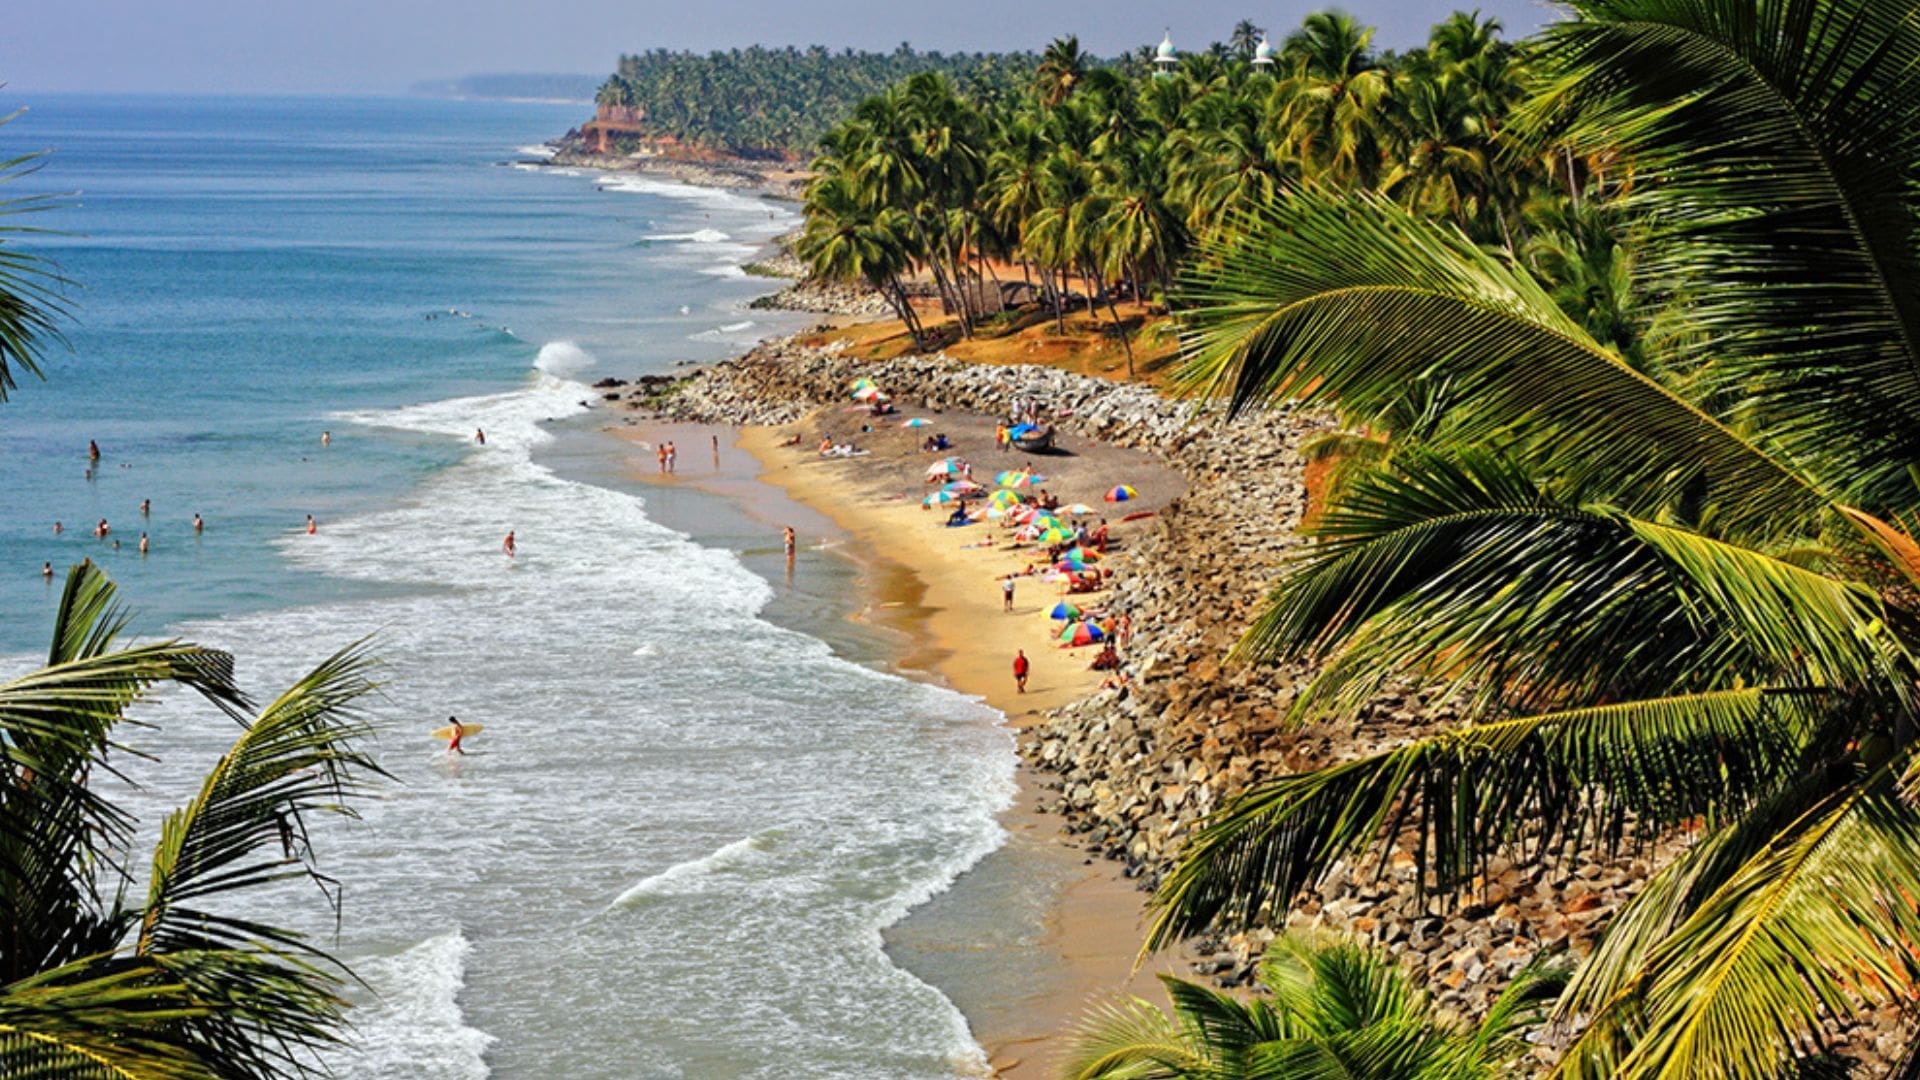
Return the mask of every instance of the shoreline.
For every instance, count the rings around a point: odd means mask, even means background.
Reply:
[[[857,462],[821,461],[782,445],[785,427],[636,422],[607,426],[613,436],[630,442],[659,436],[703,448],[711,434],[755,464],[745,484],[734,471],[715,482],[699,471],[664,480],[642,467],[633,474],[645,483],[690,487],[730,500],[750,515],[765,520],[784,503],[821,517],[849,541],[834,550],[858,567],[856,593],[841,607],[847,620],[883,629],[894,645],[887,666],[896,673],[978,697],[1003,716],[1002,725],[1016,737],[1056,708],[1084,699],[1096,688],[1100,674],[1084,670],[1090,651],[1046,653],[1049,636],[1037,581],[1018,599],[1016,615],[1003,614],[998,588],[973,556],[1001,557],[999,552],[955,552],[937,542],[949,537],[901,500],[887,500]],[[915,972],[948,995],[962,1012],[997,1077],[1034,1078],[1054,1075],[1059,1038],[1073,1027],[1089,1004],[1128,993],[1158,998],[1156,972],[1187,973],[1170,955],[1133,970],[1144,924],[1144,896],[1123,865],[1079,844],[1067,833],[1067,819],[1049,809],[1054,781],[1023,757],[1015,767],[1015,801],[997,816],[1007,836],[1001,847],[961,875],[942,895],[964,892],[967,880],[997,858],[1015,860],[1022,874],[1043,873],[1051,890],[1031,949],[1036,985],[995,987],[991,998],[959,993],[936,975]],[[1018,694],[998,652],[989,657],[968,646],[996,630],[1004,633],[1011,619],[1036,665],[1031,693]],[[917,911],[883,933],[890,955],[914,948]],[[874,499],[838,498],[850,489],[862,490]],[[976,431],[992,422],[973,417]]]

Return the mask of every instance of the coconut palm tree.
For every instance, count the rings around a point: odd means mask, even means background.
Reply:
[[[1194,378],[1243,408],[1288,395],[1366,412],[1385,407],[1416,377],[1449,379],[1452,403],[1440,434],[1347,486],[1243,646],[1245,655],[1323,662],[1296,715],[1347,714],[1394,679],[1429,689],[1461,710],[1457,726],[1342,765],[1265,782],[1221,810],[1162,884],[1151,944],[1281,911],[1336,863],[1408,837],[1427,887],[1457,891],[1497,853],[1536,865],[1601,843],[1700,830],[1614,917],[1558,1009],[1573,1039],[1557,1068],[1566,1077],[1773,1077],[1813,1044],[1827,1019],[1920,993],[1920,813],[1920,540],[1920,332],[1920,84],[1920,28],[1899,0],[1574,0],[1574,17],[1546,30],[1528,134],[1632,161],[1637,179],[1622,206],[1646,225],[1639,274],[1649,294],[1679,305],[1686,324],[1646,375],[1568,316],[1525,267],[1384,199],[1296,195],[1209,246],[1192,277],[1185,333]]]
[[[42,341],[59,339],[56,321],[64,313],[57,291],[64,281],[40,258],[17,247],[18,241],[41,230],[17,222],[20,216],[53,208],[58,202],[49,196],[37,194],[0,199],[0,402],[6,401],[20,372],[40,376],[39,355]],[[0,161],[0,184],[14,183],[36,170],[43,153],[28,153]],[[0,127],[20,116],[21,109],[0,117]]]
[[[1050,42],[1042,55],[1034,76],[1034,89],[1036,97],[1048,108],[1056,107],[1071,98],[1086,75],[1089,65],[1089,58],[1080,48],[1077,36],[1069,35]]]
[[[1365,944],[1296,931],[1274,941],[1261,961],[1257,980],[1268,996],[1244,1000],[1163,975],[1173,1016],[1138,998],[1093,1010],[1077,1031],[1063,1074],[1073,1080],[1120,1078],[1127,1080],[1306,1080],[1335,1076],[1347,1080],[1486,1080],[1505,1075],[1530,1047],[1526,1038],[1566,979],[1560,968],[1532,965],[1515,977],[1475,1027],[1440,1017],[1428,994],[1416,990],[1393,961]]]
[[[1264,39],[1266,31],[1249,20],[1243,19],[1236,23],[1231,33],[1227,44],[1235,56],[1243,61],[1252,59],[1260,43]]]
[[[370,687],[358,647],[337,654],[257,711],[234,685],[229,655],[174,641],[124,647],[117,642],[125,623],[107,578],[90,564],[74,568],[65,582],[47,666],[0,684],[0,1075],[19,1077],[136,1078],[271,1078],[322,1074],[314,1054],[343,1040],[340,966],[299,934],[246,916],[236,900],[278,882],[301,878],[328,888],[305,837],[311,814],[353,814],[352,802],[381,770],[356,746],[368,732],[355,703]],[[99,779],[115,774],[114,754],[139,753],[125,744],[129,710],[167,683],[187,687],[239,722],[235,744],[211,769],[194,798],[164,819],[140,896],[129,896],[135,818],[100,789]]]

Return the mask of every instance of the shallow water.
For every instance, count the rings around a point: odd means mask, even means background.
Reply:
[[[654,522],[630,485],[552,460],[585,426],[586,382],[720,357],[787,322],[742,307],[762,286],[737,272],[755,242],[792,223],[790,210],[735,194],[501,164],[579,117],[549,106],[361,100],[160,99],[137,115],[106,99],[59,97],[0,134],[60,148],[34,183],[82,191],[47,245],[85,290],[67,354],[0,411],[0,566],[1,646],[21,668],[42,645],[53,597],[36,570],[92,556],[117,577],[145,632],[179,634],[239,652],[243,681],[263,694],[368,632],[383,663],[379,757],[397,778],[357,823],[327,822],[315,838],[326,868],[347,887],[339,947],[378,992],[356,1015],[360,1049],[339,1063],[347,1077],[946,1076],[979,1068],[979,1055],[951,1001],[887,959],[880,932],[1001,842],[993,814],[1011,798],[1012,745],[993,712],[968,699],[872,669],[763,614],[774,590],[736,555]],[[133,740],[165,763],[135,768],[137,805],[155,821],[232,737],[230,725],[173,697],[147,714],[162,726]],[[309,890],[287,890],[253,911],[331,935],[331,919]],[[452,762],[425,735],[450,713],[488,728]],[[122,549],[87,535],[97,518],[110,518]],[[83,451],[92,437],[106,456],[90,478]],[[133,548],[142,529],[155,539],[145,560]],[[520,556],[499,550],[513,528]]]

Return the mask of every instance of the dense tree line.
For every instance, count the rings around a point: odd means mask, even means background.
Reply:
[[[826,277],[867,280],[891,298],[909,324],[904,282],[911,274],[929,275],[965,334],[975,329],[988,256],[1019,262],[1062,314],[1077,301],[1112,307],[1115,297],[1163,297],[1195,244],[1229,231],[1289,190],[1307,188],[1371,193],[1527,259],[1564,296],[1569,310],[1614,344],[1632,347],[1611,198],[1621,187],[1601,156],[1503,150],[1502,137],[1527,83],[1529,47],[1503,39],[1497,21],[1459,13],[1433,28],[1426,46],[1393,56],[1372,49],[1372,30],[1339,13],[1319,13],[1263,52],[1264,32],[1243,22],[1230,40],[1179,58],[1169,71],[1155,71],[1153,49],[1100,65],[1071,38],[1055,41],[1029,70],[1020,94],[983,96],[939,72],[919,73],[865,101],[823,139],[801,252]]]
[[[760,46],[701,54],[660,49],[620,57],[616,72],[599,87],[596,102],[645,109],[649,123],[659,132],[719,150],[750,156],[803,156],[829,128],[863,100],[912,75],[936,71],[982,100],[993,100],[1016,91],[1034,64],[1031,54],[1002,54],[919,52],[904,43],[892,52],[833,51],[822,46],[774,48]]]

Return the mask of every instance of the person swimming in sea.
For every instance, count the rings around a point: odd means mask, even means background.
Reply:
[[[193,516],[193,531],[197,534],[203,533],[204,528],[204,524],[200,514],[197,511]]]
[[[476,428],[476,432],[475,437],[478,444],[482,445],[486,445],[486,437],[483,429]]]

